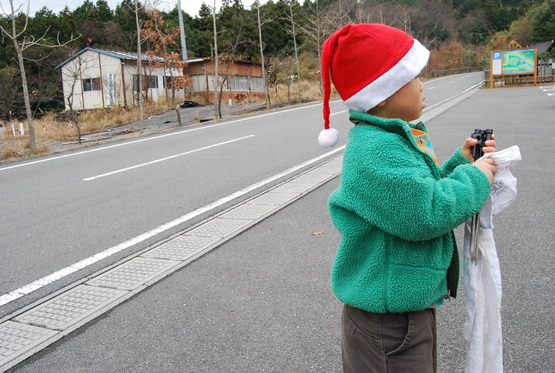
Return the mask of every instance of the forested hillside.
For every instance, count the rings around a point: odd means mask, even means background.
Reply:
[[[294,73],[294,35],[300,57],[301,79],[318,79],[319,57],[321,43],[336,29],[348,23],[377,22],[388,24],[407,31],[433,51],[430,70],[479,65],[489,49],[504,47],[513,38],[523,46],[555,38],[555,0],[307,0],[301,4],[293,0],[266,1],[260,8],[260,22],[263,44],[263,50],[270,85]],[[124,0],[114,9],[110,9],[105,0],[85,1],[81,6],[72,10],[67,8],[57,14],[46,8],[28,17],[23,13],[16,15],[17,25],[21,30],[28,21],[27,28],[20,39],[35,40],[43,39],[48,44],[63,43],[75,36],[80,36],[64,47],[48,48],[39,45],[31,46],[25,50],[25,64],[33,110],[37,113],[48,110],[60,110],[62,106],[60,75],[54,67],[86,46],[114,50],[137,51],[137,26],[134,0]],[[246,9],[239,0],[224,0],[221,8],[216,9],[217,44],[219,53],[226,58],[260,60],[260,49],[256,8]],[[0,120],[7,120],[12,116],[21,116],[22,90],[14,43],[6,36],[0,40]],[[197,18],[184,15],[188,57],[206,57],[213,55],[213,10],[207,5],[203,5]],[[169,12],[161,12],[163,22],[155,26],[170,36],[178,26],[178,13],[175,9]],[[154,9],[139,4],[139,26],[145,29]],[[5,7],[0,15],[0,27],[11,32],[12,15]],[[140,47],[143,52],[154,49],[152,43],[144,38]],[[179,52],[179,38],[170,47]]]

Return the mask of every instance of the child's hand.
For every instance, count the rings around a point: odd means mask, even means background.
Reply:
[[[489,180],[491,185],[493,184],[493,179],[494,175],[496,172],[496,167],[493,159],[489,158],[481,158],[481,159],[473,163],[473,165],[479,169],[487,176]]]
[[[477,144],[479,140],[468,137],[462,147],[461,152],[471,163],[475,161],[472,155],[471,148]],[[496,147],[495,136],[493,133],[491,140],[487,140],[483,149],[484,154],[487,153],[491,153],[496,151]]]

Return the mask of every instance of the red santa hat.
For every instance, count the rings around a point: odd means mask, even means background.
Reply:
[[[329,147],[333,146],[339,141],[339,132],[335,129],[330,127],[330,113],[329,102],[331,90],[330,83],[330,76],[336,89],[349,109],[366,112],[388,98],[417,76],[426,65],[429,57],[429,51],[419,42],[401,30],[381,24],[350,24],[332,34],[323,44],[321,63],[321,70],[324,93],[323,104],[324,128],[319,137],[319,142],[322,146]]]

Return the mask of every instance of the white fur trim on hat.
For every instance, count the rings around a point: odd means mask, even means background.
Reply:
[[[429,57],[429,51],[418,41],[414,39],[414,44],[404,57],[393,67],[368,85],[345,101],[346,106],[355,111],[366,112],[379,104],[391,96],[418,75],[426,65]]]
[[[325,129],[320,132],[318,139],[320,145],[324,147],[332,147],[336,145],[339,140],[340,136],[340,134],[338,130],[334,128],[328,128],[330,129]]]

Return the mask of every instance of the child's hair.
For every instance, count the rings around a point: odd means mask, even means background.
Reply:
[[[339,133],[336,129],[330,128],[329,121],[330,110],[329,103],[331,90],[330,83],[330,77],[336,89],[349,109],[366,112],[392,95],[418,75],[426,65],[429,57],[429,51],[419,42],[401,30],[382,24],[350,24],[333,33],[323,44],[321,63],[321,70],[324,93],[323,104],[324,128],[319,137],[320,144],[327,147],[334,146],[339,139]]]

